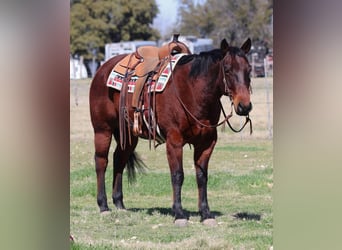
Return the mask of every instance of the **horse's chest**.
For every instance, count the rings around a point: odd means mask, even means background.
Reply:
[[[205,127],[197,124],[194,126],[188,131],[187,136],[189,142],[197,142],[206,141],[210,140],[214,138],[216,133],[216,129],[215,128],[211,128]]]

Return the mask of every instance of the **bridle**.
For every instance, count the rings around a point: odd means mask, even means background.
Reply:
[[[241,132],[247,124],[249,121],[250,125],[250,134],[252,134],[252,122],[250,118],[249,117],[249,113],[246,117],[246,118],[245,122],[241,128],[237,130],[233,128],[229,121],[229,120],[233,115],[233,104],[234,106],[232,99],[232,92],[229,87],[226,78],[225,70],[224,69],[223,61],[222,59],[221,66],[223,77],[223,81],[225,89],[225,95],[226,95],[230,98],[231,104],[231,111],[229,115],[227,116],[225,113],[221,100],[220,99],[220,104],[221,110],[225,118],[223,122],[225,122],[226,121],[231,130],[236,133]]]
[[[252,134],[252,122],[248,115],[247,114],[245,122],[240,129],[234,129],[230,123],[229,120],[233,115],[233,108],[232,93],[228,85],[228,83],[226,79],[226,76],[224,71],[223,60],[222,61],[221,65],[223,76],[223,81],[225,89],[225,95],[226,95],[230,98],[231,104],[231,111],[229,115],[226,115],[221,100],[219,101],[221,110],[225,118],[220,122],[216,124],[212,125],[209,125],[205,124],[196,118],[185,105],[183,101],[180,98],[176,91],[175,86],[172,82],[172,86],[173,85],[175,90],[176,96],[183,108],[187,113],[189,115],[195,120],[195,122],[206,128],[215,128],[219,126],[220,126],[226,122],[232,131],[236,133],[241,132],[247,124],[248,123],[250,123],[250,134]],[[172,68],[171,69],[171,78],[173,82]]]

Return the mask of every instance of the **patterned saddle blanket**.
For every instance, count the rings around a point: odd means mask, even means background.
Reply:
[[[135,54],[130,54],[123,58],[112,70],[107,80],[106,86],[116,89],[121,91],[122,86],[124,81],[128,79],[128,93],[134,93],[135,84],[139,77],[145,76],[139,74],[140,67],[143,65],[139,58],[136,57]],[[154,92],[152,91],[161,92],[164,90],[169,79],[172,71],[180,58],[188,54],[181,53],[171,56],[171,66],[168,59],[164,59],[159,62],[159,71],[154,73],[151,84],[149,87],[149,91]],[[150,72],[144,72],[145,74]]]

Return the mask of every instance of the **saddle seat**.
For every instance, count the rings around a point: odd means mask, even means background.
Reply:
[[[154,70],[155,70],[159,63],[162,58],[159,57],[159,48],[151,46],[146,46],[142,47],[139,47],[136,52],[127,55],[114,67],[114,71],[115,71],[123,75],[127,74],[126,73],[135,75],[139,77],[143,77]],[[164,56],[165,57],[168,55]]]
[[[139,47],[133,54],[129,54],[125,57],[114,67],[114,71],[115,71],[123,75],[127,74],[133,74],[139,77],[142,77],[155,70],[159,63],[164,59],[165,59],[176,50],[177,52],[178,46],[175,44],[168,44],[170,45],[165,45],[159,48],[152,46],[145,46]],[[166,64],[161,67],[164,68]]]

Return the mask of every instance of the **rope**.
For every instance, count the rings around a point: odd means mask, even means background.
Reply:
[[[250,123],[250,134],[252,134],[252,122],[248,115],[246,116],[246,120],[244,124],[241,128],[237,130],[233,128],[229,121],[229,120],[233,115],[233,108],[232,108],[230,113],[228,116],[226,115],[221,102],[220,100],[220,104],[221,110],[224,116],[224,120],[218,123],[213,125],[209,125],[205,124],[195,117],[185,105],[184,103],[179,96],[176,90],[175,86],[173,82],[173,75],[172,66],[170,62],[171,72],[171,82],[174,88],[175,92],[175,94],[178,100],[183,108],[195,121],[197,123],[204,127],[209,128],[215,128],[222,125],[223,123],[227,122],[228,125],[233,132],[237,133],[242,131],[248,122]],[[228,84],[225,77],[224,71],[223,72],[223,82],[225,86],[225,91],[231,100],[231,94],[229,90]],[[231,101],[231,106],[233,106],[233,104]],[[223,67],[222,65],[222,69],[223,71]]]

